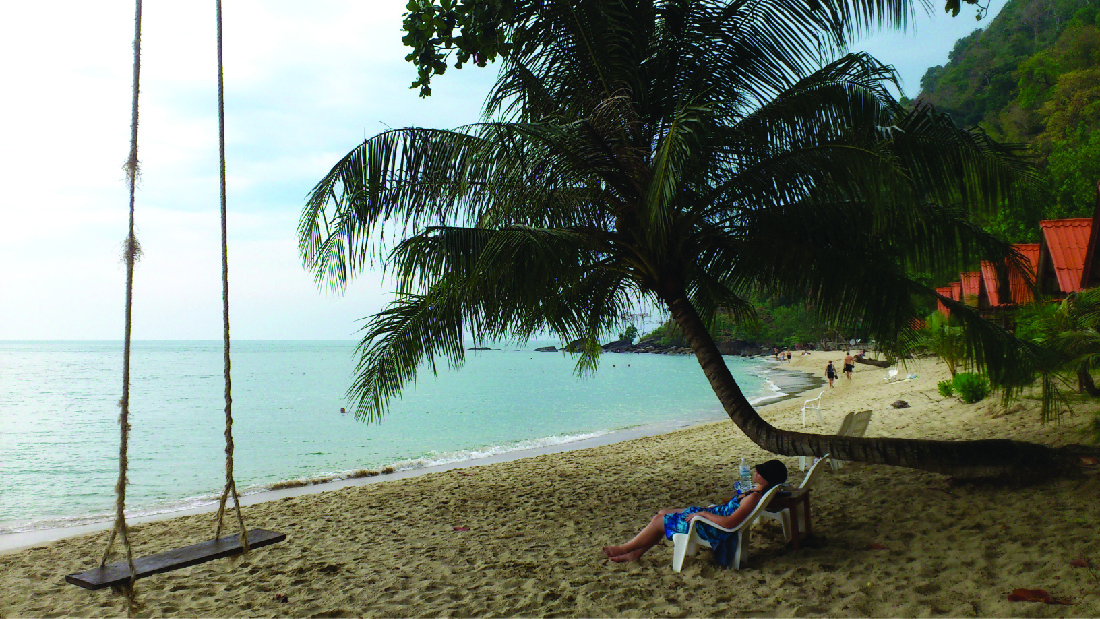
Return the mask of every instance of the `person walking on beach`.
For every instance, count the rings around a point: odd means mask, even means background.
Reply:
[[[692,519],[702,513],[708,520],[722,527],[733,528],[742,522],[756,506],[762,495],[773,487],[787,480],[787,468],[780,460],[770,460],[756,466],[753,476],[755,488],[734,496],[725,504],[708,507],[668,508],[659,510],[639,533],[628,542],[615,546],[606,546],[601,549],[612,562],[628,562],[637,560],[664,537],[671,540],[674,533],[687,533]],[[705,523],[701,523],[695,527],[700,536],[711,544],[719,563],[728,566],[733,554],[732,549],[723,545],[728,539],[736,544],[736,535],[719,530]]]
[[[825,371],[828,382],[830,387],[834,387],[834,381],[837,377],[837,373],[834,365],[832,360],[830,360],[827,365]]]
[[[843,372],[846,376],[848,380],[851,380],[852,374],[854,367],[855,358],[851,355],[850,351],[846,351],[846,356],[844,360]]]

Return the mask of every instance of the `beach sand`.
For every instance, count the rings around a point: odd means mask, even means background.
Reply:
[[[844,616],[1100,616],[1100,569],[1075,567],[1070,562],[1083,557],[1100,567],[1100,479],[1094,466],[1086,476],[1024,488],[952,486],[945,476],[887,466],[855,465],[823,473],[813,492],[813,530],[826,541],[821,547],[791,550],[776,522],[763,522],[754,533],[750,557],[741,570],[723,570],[703,550],[678,574],[671,571],[671,543],[659,544],[637,563],[613,564],[604,559],[599,547],[628,540],[659,509],[727,500],[741,455],[755,463],[772,457],[748,441],[729,421],[621,443],[282,499],[245,508],[246,525],[287,533],[288,541],[252,552],[243,559],[217,561],[137,581],[138,616]],[[948,375],[944,365],[926,359],[901,370],[917,379],[887,384],[882,369],[858,364],[852,380],[841,378],[835,388],[824,387],[824,432],[835,432],[846,412],[870,408],[874,415],[866,435],[946,439],[1013,438],[1059,444],[1084,441],[1076,432],[1092,416],[1084,408],[1058,425],[1039,423],[1035,398],[1003,408],[995,398],[971,405],[939,397],[935,383]],[[128,612],[125,599],[108,591],[89,592],[63,582],[64,574],[95,567],[106,540],[105,532],[0,555],[0,617],[121,616]],[[211,514],[138,524],[132,534],[137,557],[197,542],[212,534]],[[801,428],[800,397],[763,407],[764,417],[782,428]],[[1007,601],[1015,588],[1044,589],[1073,605]],[[821,374],[829,358],[840,364],[843,354],[816,352],[783,366]],[[801,477],[796,458],[784,457],[796,483]],[[911,407],[893,410],[889,405],[900,398]]]

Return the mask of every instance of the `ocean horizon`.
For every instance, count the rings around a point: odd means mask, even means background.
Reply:
[[[235,476],[239,490],[246,496],[288,484],[347,478],[361,470],[405,470],[476,461],[512,452],[568,445],[626,430],[658,426],[668,429],[727,418],[693,356],[605,353],[595,374],[579,378],[574,372],[575,358],[561,353],[534,352],[533,348],[556,342],[532,341],[521,347],[491,344],[492,350],[468,350],[465,365],[455,371],[442,363],[437,377],[425,368],[379,423],[364,423],[339,410],[352,407],[345,397],[355,366],[357,341],[235,340],[232,348]],[[0,534],[77,526],[110,520],[117,474],[122,341],[84,340],[80,341],[2,341],[0,349]],[[194,509],[215,502],[224,481],[224,410],[221,341],[145,340],[133,342],[131,362],[131,434],[127,496],[128,518]],[[725,358],[743,391],[755,403],[787,395],[771,380],[775,365],[760,359]]]

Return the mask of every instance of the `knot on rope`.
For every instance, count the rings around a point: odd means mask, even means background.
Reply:
[[[122,262],[126,264],[133,264],[140,260],[143,254],[142,248],[139,242],[132,233],[122,242]]]
[[[141,173],[140,170],[140,164],[136,150],[131,150],[131,153],[122,167],[126,177],[125,179],[128,185],[135,185]]]

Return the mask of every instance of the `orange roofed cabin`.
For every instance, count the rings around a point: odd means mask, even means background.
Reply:
[[[1071,218],[1070,219],[1048,220],[1040,222],[1042,237],[1037,268],[1037,288],[1041,294],[1054,298],[1063,298],[1070,293],[1077,292],[1083,289],[1083,277],[1090,244],[1093,240],[1093,218]]]

